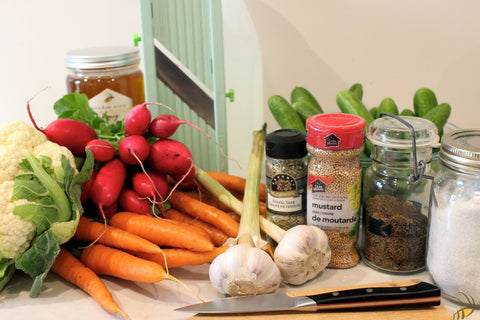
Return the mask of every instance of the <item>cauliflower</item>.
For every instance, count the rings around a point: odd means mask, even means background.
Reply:
[[[68,241],[75,231],[78,224],[78,220],[83,211],[80,203],[81,183],[88,181],[93,167],[93,160],[88,155],[80,175],[76,167],[74,156],[68,149],[48,140],[44,134],[24,122],[19,121],[0,124],[0,162],[2,166],[0,173],[0,291],[10,279],[15,269],[21,269],[37,281],[39,277],[43,278],[53,262],[59,249],[59,244]],[[49,263],[39,266],[35,263],[40,255],[43,260],[51,259]]]

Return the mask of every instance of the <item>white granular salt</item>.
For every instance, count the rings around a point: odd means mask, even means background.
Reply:
[[[480,302],[480,195],[469,199],[460,199],[441,192],[437,196],[437,204],[432,206],[426,262],[429,271],[435,282],[446,296],[455,300],[462,299],[461,293],[467,294],[477,302]],[[448,205],[449,200],[455,203]],[[456,194],[461,197],[459,193]]]

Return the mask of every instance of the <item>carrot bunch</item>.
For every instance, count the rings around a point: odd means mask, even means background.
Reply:
[[[234,215],[217,207],[218,203],[212,202],[214,198],[206,192],[199,189],[187,191],[173,189],[168,199],[170,206],[161,216],[146,215],[139,212],[120,211],[115,213],[107,220],[82,216],[73,239],[81,251],[77,258],[63,247],[51,270],[80,288],[90,295],[107,311],[120,314],[127,318],[129,317],[119,306],[100,277],[106,275],[132,281],[151,283],[167,280],[180,281],[168,273],[170,268],[209,263],[219,255],[227,250],[226,241],[237,236],[239,224]]]

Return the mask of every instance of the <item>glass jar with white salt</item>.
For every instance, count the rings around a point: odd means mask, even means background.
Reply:
[[[427,268],[435,282],[440,288],[446,298],[463,305],[468,305],[475,301],[480,302],[480,129],[463,129],[446,133],[442,138],[442,142],[439,154],[440,168],[436,175],[432,193],[432,203],[429,221],[429,230],[426,260]]]

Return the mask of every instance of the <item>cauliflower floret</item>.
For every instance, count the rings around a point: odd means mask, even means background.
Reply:
[[[35,156],[44,155],[52,158],[52,167],[56,168],[61,166],[61,156],[65,155],[73,168],[76,168],[73,154],[68,149],[57,144],[49,141],[44,134],[25,122],[17,121],[0,125],[0,162],[3,168],[0,172],[0,260],[3,258],[16,258],[28,248],[32,239],[35,234],[35,224],[31,221],[23,219],[13,214],[13,209],[18,205],[28,203],[25,199],[11,201],[15,177],[23,171],[19,164],[24,159],[27,152],[31,152]]]
[[[0,184],[0,207],[5,210],[0,212],[0,260],[3,258],[8,258],[13,259],[17,257],[28,248],[35,233],[35,226],[32,221],[24,220],[13,214],[13,209],[18,205],[27,203],[29,202],[23,199],[13,201],[10,199],[13,191],[14,181],[7,181]]]
[[[41,144],[34,147],[31,153],[36,157],[43,155],[50,157],[52,161],[52,167],[61,167],[61,159],[63,154],[68,159],[72,167],[76,168],[74,157],[72,153],[65,147],[59,145],[50,141],[46,141]]]
[[[0,143],[4,145],[11,145],[15,146],[20,149],[33,150],[34,147],[41,144],[46,141],[47,141],[47,137],[43,133],[36,129],[32,126],[22,121],[15,121],[0,125]]]

